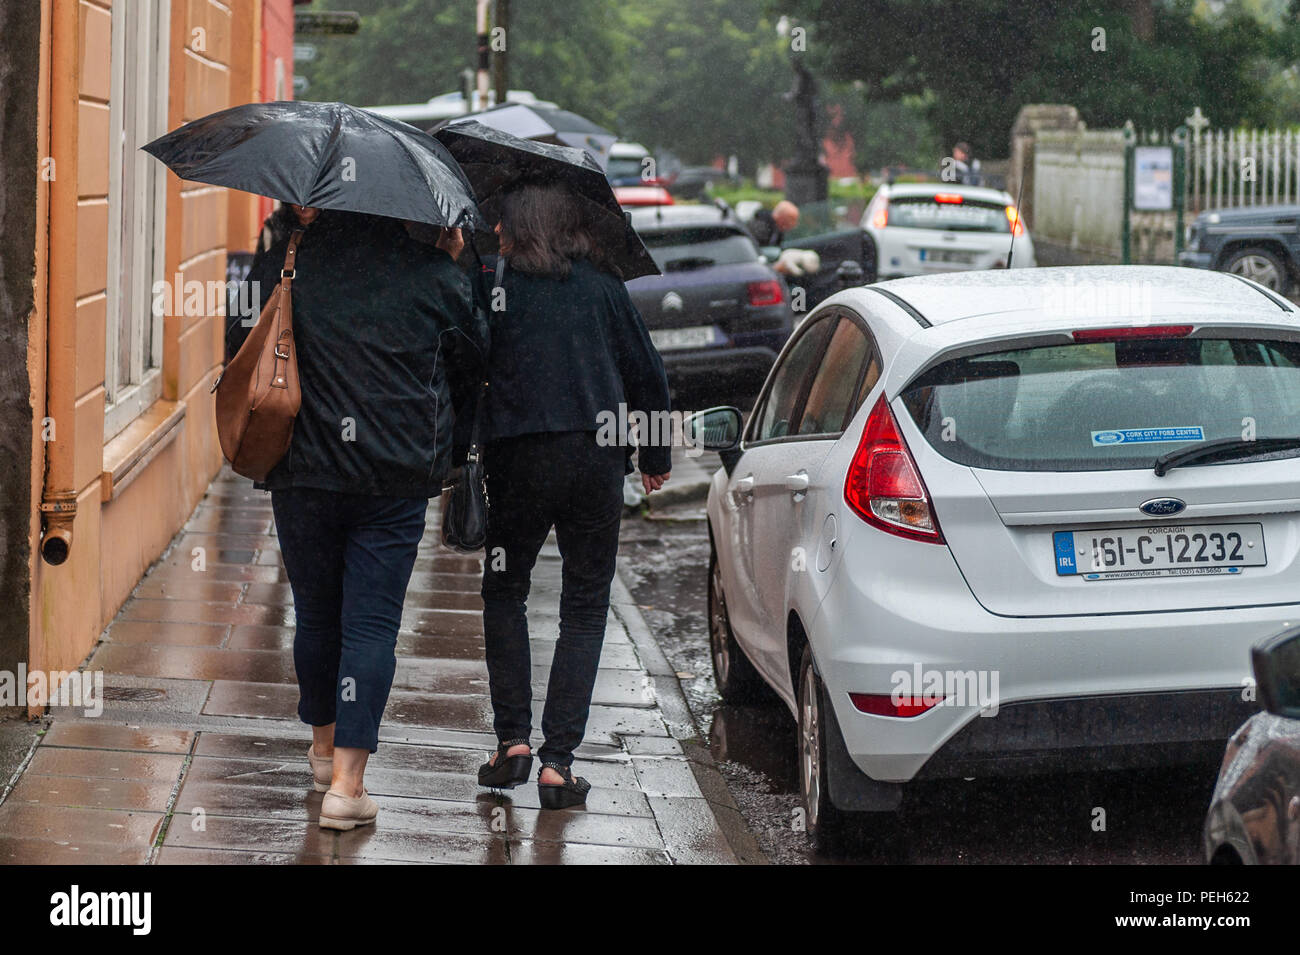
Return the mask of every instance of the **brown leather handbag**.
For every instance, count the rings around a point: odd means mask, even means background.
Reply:
[[[222,453],[237,473],[258,481],[263,480],[288,451],[295,420],[301,404],[301,392],[293,338],[291,283],[295,275],[295,257],[304,230],[296,230],[291,235],[279,283],[266,301],[255,327],[213,386],[218,434]]]

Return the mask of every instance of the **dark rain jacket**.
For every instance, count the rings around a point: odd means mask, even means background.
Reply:
[[[412,238],[398,220],[325,210],[307,229],[299,247],[292,289],[293,322],[303,400],[288,453],[259,486],[274,490],[298,486],[399,498],[436,496],[451,465],[454,407],[462,406],[480,376],[487,343],[485,322],[473,312],[469,279],[445,252]],[[261,300],[277,285],[289,236],[281,233],[254,261],[247,281],[257,283],[243,299],[260,312]],[[250,331],[234,316],[228,321],[227,352],[232,355]]]
[[[652,422],[666,422],[670,406],[668,385],[663,363],[622,281],[583,260],[574,261],[570,276],[560,279],[526,273],[511,267],[508,260],[502,284],[502,309],[492,308],[489,288],[487,315],[491,331],[485,431],[490,439],[545,432],[588,431],[617,433],[622,442],[623,423],[632,421],[636,412],[644,414],[654,433],[644,434],[637,462],[641,472],[660,475],[671,470],[671,436]],[[630,474],[632,448],[628,446],[628,470]]]

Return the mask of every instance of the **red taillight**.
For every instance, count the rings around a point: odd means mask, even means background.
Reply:
[[[1094,342],[1109,342],[1123,340],[1144,339],[1179,338],[1187,337],[1194,330],[1192,325],[1166,325],[1162,326],[1134,326],[1114,328],[1088,329],[1072,331],[1073,340],[1081,343]]]
[[[748,283],[747,287],[749,304],[753,306],[768,306],[781,304],[784,300],[784,292],[781,282],[777,280],[765,280]]]
[[[870,413],[858,448],[848,470],[844,492],[846,504],[869,524],[895,535],[933,543],[944,543],[927,492],[883,394]]]
[[[1005,206],[1005,211],[1012,233],[1016,236],[1022,236],[1025,230],[1022,220],[1016,206],[1012,205]]]
[[[954,204],[961,204],[965,201],[963,195],[952,193],[939,193],[934,196],[935,203]]]
[[[931,699],[923,696],[901,697],[896,702],[892,694],[868,694],[850,693],[850,699],[855,708],[860,712],[872,715],[908,718],[920,715],[943,702],[942,696]]]
[[[888,220],[888,204],[887,200],[882,200],[874,213],[872,220],[873,227],[878,228],[883,228],[887,226]]]

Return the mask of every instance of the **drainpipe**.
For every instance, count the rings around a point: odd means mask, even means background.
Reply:
[[[75,483],[75,374],[77,223],[78,186],[77,163],[78,138],[79,4],[60,0],[51,5],[50,146],[55,175],[50,184],[47,299],[46,414],[52,422],[54,440],[45,440],[45,479],[40,510],[44,521],[40,549],[42,557],[50,565],[64,564],[70,553],[77,498]]]

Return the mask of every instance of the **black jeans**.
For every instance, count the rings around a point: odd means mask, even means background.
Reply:
[[[541,725],[545,741],[538,754],[542,761],[568,766],[584,735],[601,652],[616,561],[626,457],[623,448],[598,446],[595,432],[556,432],[508,438],[490,443],[485,453],[489,507],[482,590],[486,654],[497,739],[528,739],[532,724],[531,659],[526,611],[532,567],[553,525],[563,563],[559,636],[555,649]]]
[[[352,494],[308,488],[290,488],[271,492],[276,529],[294,600],[296,623],[294,661],[300,690],[299,717],[313,727],[335,723],[334,746],[376,750],[380,722],[391,689],[395,668],[395,646],[407,587],[425,525],[427,500]]]

